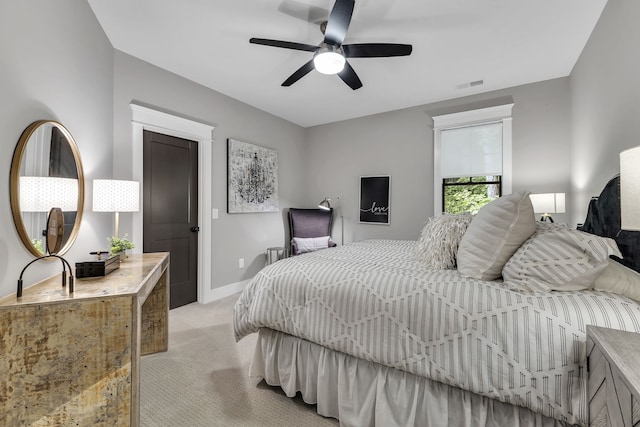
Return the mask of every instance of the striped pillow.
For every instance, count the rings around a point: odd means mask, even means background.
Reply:
[[[529,197],[529,192],[522,191],[500,197],[483,206],[475,216],[459,244],[457,255],[457,269],[463,275],[482,280],[493,280],[498,279],[505,264],[516,251],[536,230],[536,222],[531,201]]]
[[[609,254],[622,257],[615,241],[609,238],[605,238],[569,228],[540,226],[537,230],[515,253],[504,266],[502,273],[505,284],[516,288],[523,288],[536,291],[545,291],[556,290],[571,291],[591,288],[595,280],[607,265]]]

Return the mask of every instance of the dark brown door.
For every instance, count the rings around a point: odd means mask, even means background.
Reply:
[[[143,201],[144,205],[143,252],[170,252],[170,307],[174,308],[197,301],[197,265],[198,197],[197,142],[160,134],[144,130],[144,142]]]

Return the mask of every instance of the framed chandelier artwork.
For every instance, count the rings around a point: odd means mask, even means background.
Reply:
[[[276,150],[229,138],[227,142],[227,213],[279,212],[278,181],[278,160]]]

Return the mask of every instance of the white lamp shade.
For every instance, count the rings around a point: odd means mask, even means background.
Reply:
[[[530,197],[533,207],[535,213],[545,213],[549,214],[554,213],[565,213],[565,193],[544,193],[540,194],[531,194]]]
[[[621,208],[621,228],[625,230],[640,231],[640,146],[624,151],[620,153],[620,186]]]
[[[22,176],[19,178],[20,210],[24,212],[49,212],[51,208],[55,207],[59,208],[64,212],[68,212],[77,211],[78,199],[78,180],[70,178],[30,176]]]
[[[93,211],[100,212],[135,212],[139,211],[139,182],[135,181],[96,179],[93,182]]]

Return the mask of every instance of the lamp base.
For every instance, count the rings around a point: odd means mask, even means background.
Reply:
[[[546,214],[544,215],[542,215],[540,221],[542,222],[549,221],[550,223],[554,223],[554,221],[552,217],[550,215]]]

